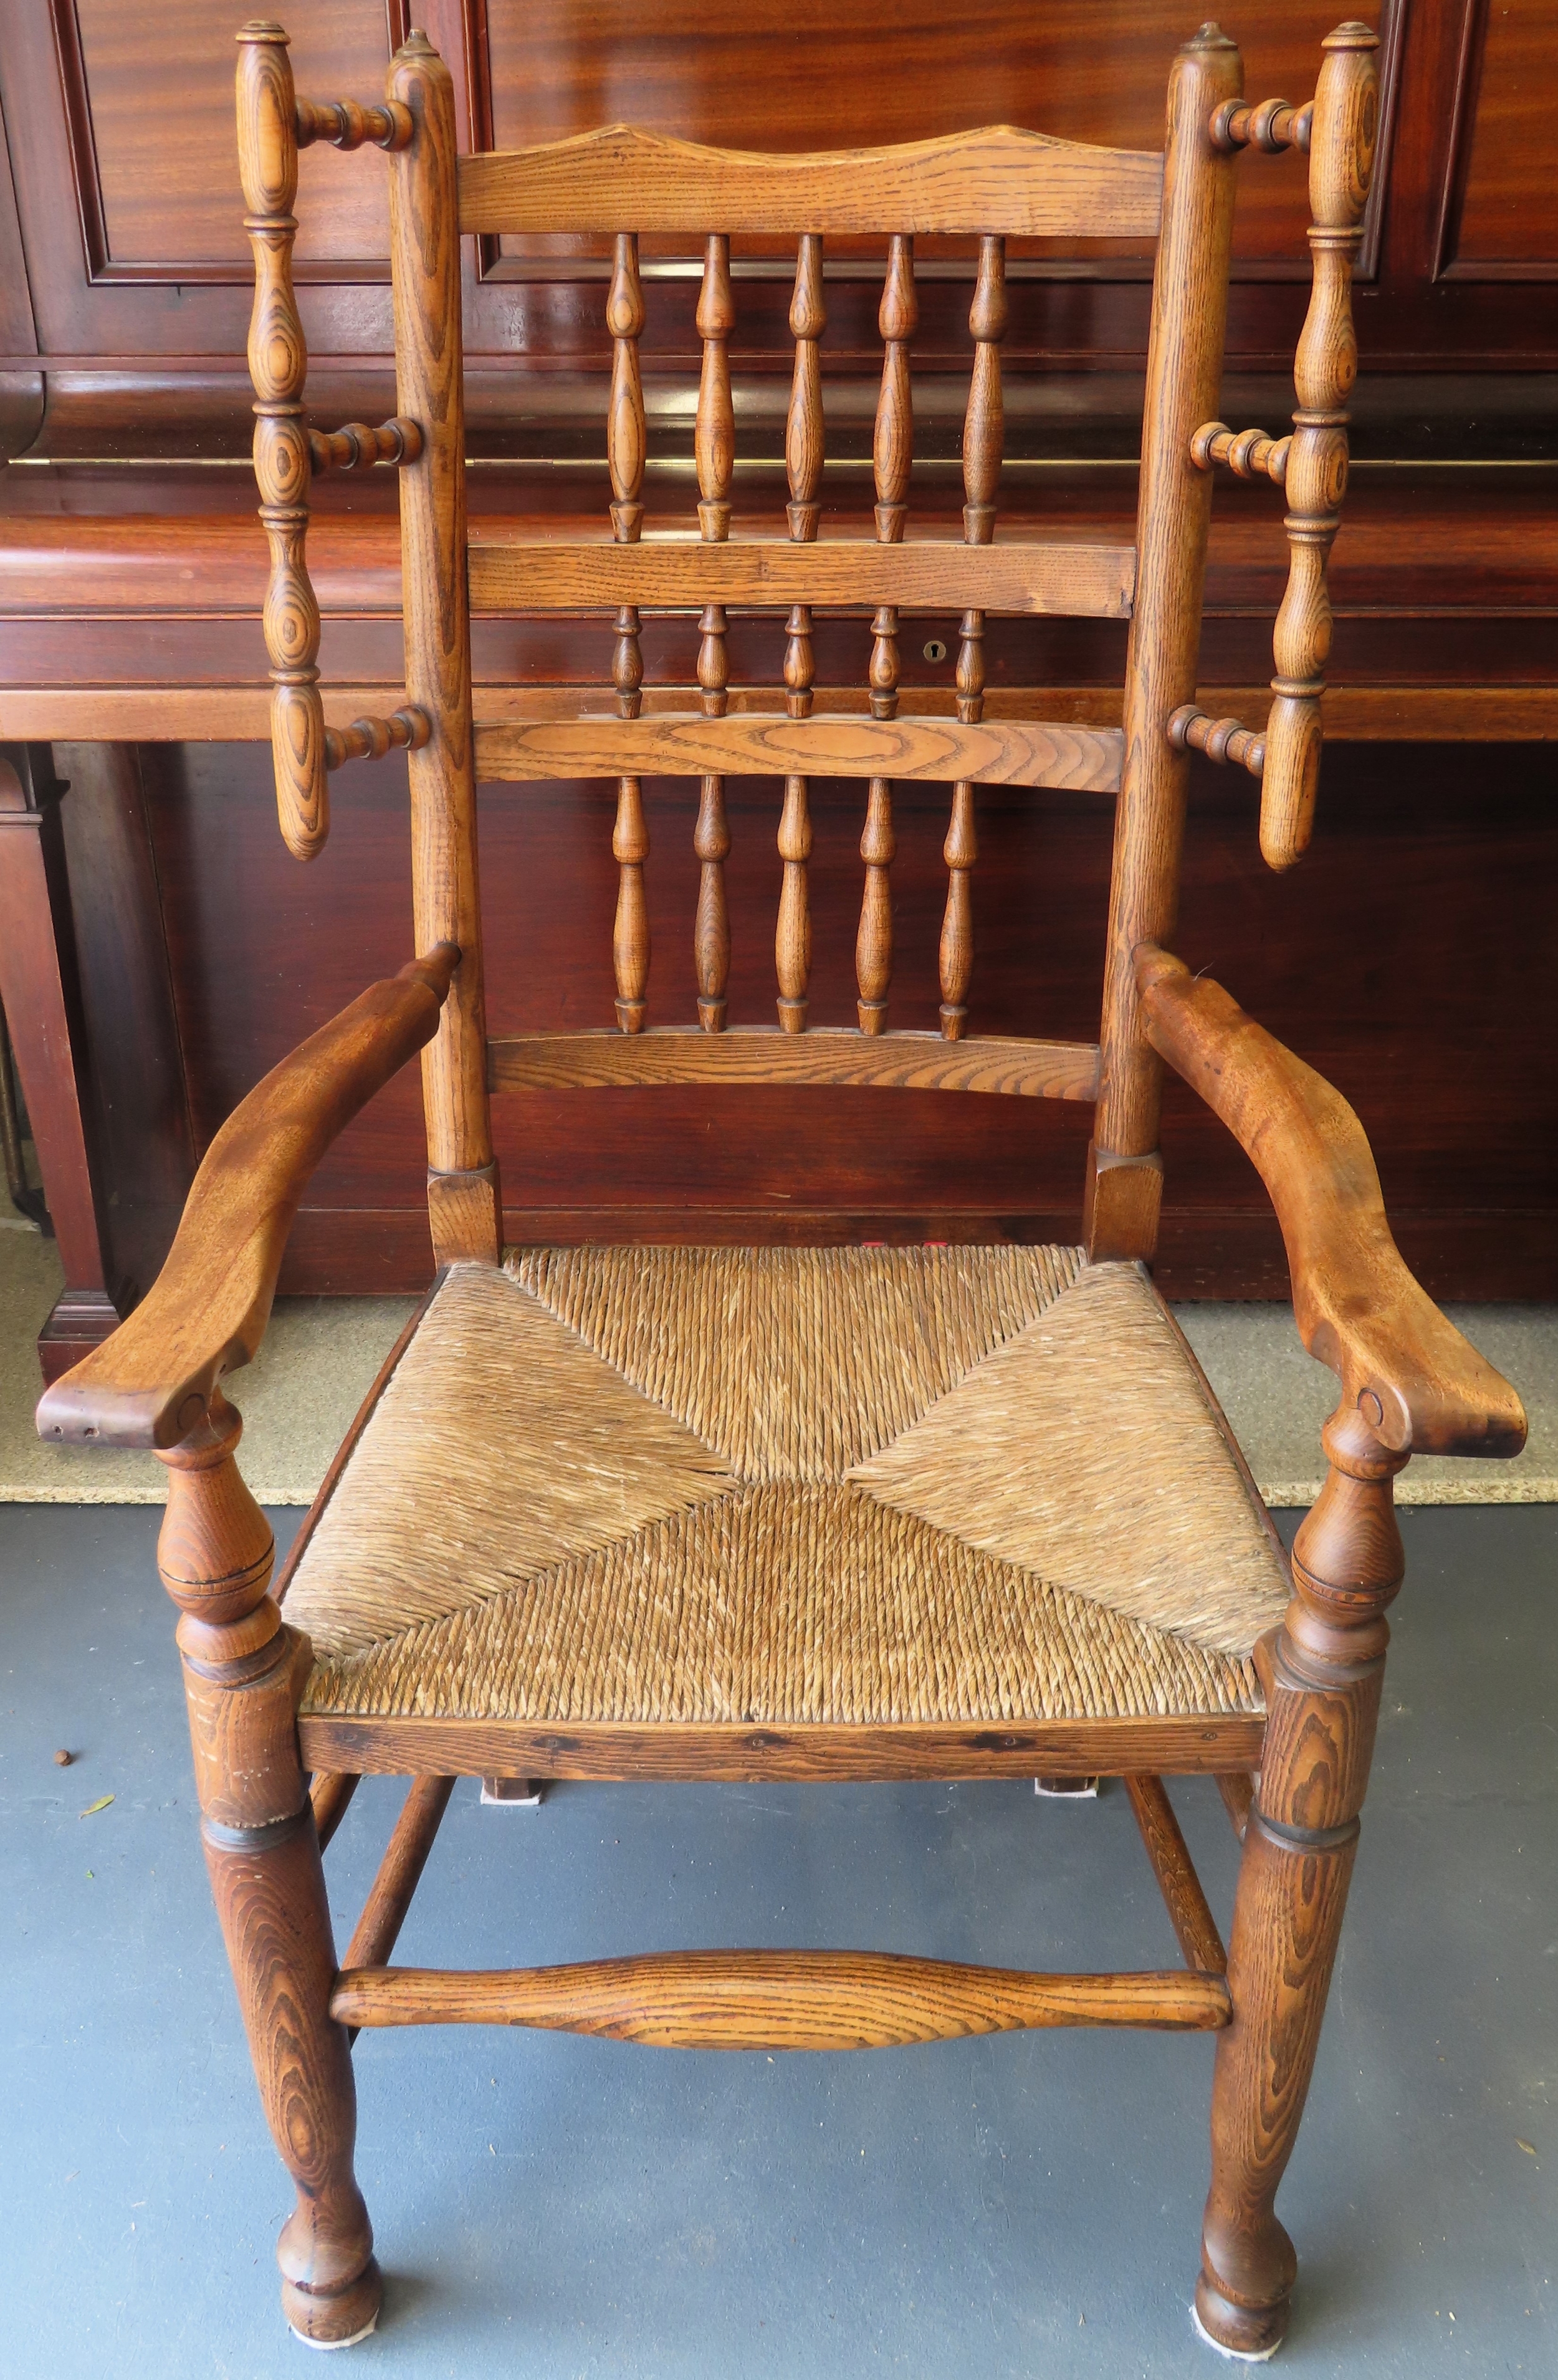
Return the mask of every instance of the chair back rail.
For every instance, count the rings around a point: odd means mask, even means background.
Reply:
[[[949,719],[813,713],[802,719],[753,711],[715,714],[658,712],[626,720],[602,715],[571,720],[525,720],[479,724],[476,730],[476,772],[481,781],[591,778],[630,771],[635,777],[729,774],[863,778],[881,787],[895,778],[1052,787],[1114,794],[1119,786],[1124,746],[1120,731],[1012,719],[978,722]]]
[[[627,1035],[607,1031],[495,1038],[488,1044],[489,1081],[493,1090],[639,1087],[654,1085],[804,1084],[914,1089],[957,1089],[1005,1095],[1091,1101],[1097,1094],[1099,1052],[1095,1044],[976,1036],[954,1040],[931,1033],[816,1028],[798,1034],[781,1026],[766,1028],[734,1027],[710,1038],[696,1028],[661,1028]]]
[[[700,611],[709,603],[752,610],[808,607],[943,613],[969,606],[1003,616],[1086,616],[1128,619],[1136,575],[1135,548],[1081,541],[1013,541],[969,547],[947,536],[898,544],[840,537],[807,543],[778,538],[737,538],[716,543],[660,534],[646,540],[542,540],[481,524],[469,543],[470,604],[475,614],[606,609],[627,604],[663,611]]]
[[[466,156],[459,161],[460,230],[469,233],[615,233],[629,220],[639,233],[704,236],[711,222],[724,225],[725,234],[933,235],[1053,237],[1151,237],[1158,233],[1162,156],[1082,145],[1004,125],[886,149],[784,155],[721,150],[617,125],[528,150]]]
[[[1349,23],[1329,36],[1314,103],[1245,101],[1238,49],[1207,24],[1173,61],[1162,153],[1095,149],[1004,125],[888,149],[792,156],[737,153],[618,125],[521,152],[457,156],[449,74],[420,34],[396,54],[384,107],[295,100],[280,29],[255,24],[240,34],[239,113],[256,270],[257,463],[273,550],[271,635],[278,794],[293,849],[310,855],[324,840],[326,769],[408,746],[418,945],[454,941],[465,954],[424,1070],[434,1243],[441,1258],[496,1251],[501,1220],[487,1106],[489,1089],[802,1081],[1097,1099],[1084,1228],[1094,1257],[1150,1257],[1157,1240],[1161,1062],[1145,1031],[1131,953],[1173,933],[1191,751],[1262,779],[1262,851],[1287,866],[1308,836],[1330,613],[1324,576],[1346,473],[1345,399],[1356,366],[1349,277],[1369,180],[1377,110],[1371,31]],[[610,236],[609,532],[549,540],[466,521],[458,235],[506,232]],[[1008,239],[1157,238],[1136,544],[998,535]],[[476,842],[476,783],[614,779],[615,1030],[486,1042]],[[1114,844],[1098,1046],[970,1036],[980,786],[1091,791],[1115,799]],[[317,138],[387,151],[399,389],[396,420],[324,435],[303,430],[304,347],[290,281],[297,145]],[[326,735],[317,688],[318,623],[303,554],[310,471],[385,463],[402,472],[407,700],[392,716]],[[1235,181],[1242,152],[1308,154],[1314,273],[1291,437],[1230,430],[1217,419]],[[1292,559],[1269,722],[1254,730],[1199,707],[1196,675],[1212,476],[1222,467],[1284,488]],[[731,238],[779,233],[796,239],[784,534],[732,533],[736,462],[730,351],[739,328]],[[910,535],[917,236],[975,238],[961,534]],[[828,239],[862,234],[885,239],[871,536],[822,534],[827,452],[822,372]],[[696,526],[647,516],[641,235],[699,241]],[[984,715],[987,614],[1128,621],[1123,728]],[[609,691],[582,717],[471,717],[470,613],[604,613],[615,627]],[[948,783],[938,1036],[890,1031],[897,779]],[[855,1028],[810,1026],[812,786],[817,778],[864,781]],[[729,1025],[728,774],[777,779],[775,1027]],[[697,778],[692,983],[698,1027],[651,1029],[646,778]],[[903,615],[957,613],[954,716],[905,710],[899,690]],[[820,608],[868,622],[859,708],[818,708],[813,631]],[[730,685],[730,612],[773,615],[784,710]],[[688,616],[687,695],[643,698],[643,612]]]

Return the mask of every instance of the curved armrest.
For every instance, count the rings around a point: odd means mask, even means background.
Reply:
[[[149,1448],[175,1445],[196,1425],[219,1378],[253,1358],[268,1320],[285,1245],[304,1188],[326,1149],[348,1122],[434,1033],[459,953],[444,942],[431,954],[372,987],[293,1052],[251,1091],[217,1133],[197,1173],[170,1254],[148,1296],[104,1342],[46,1390],[36,1411],[39,1434],[51,1440]]]
[[[1338,1374],[1346,1403],[1357,1405],[1380,1439],[1394,1451],[1505,1457],[1518,1453],[1526,1438],[1526,1418],[1518,1396],[1438,1309],[1406,1267],[1390,1232],[1372,1153],[1355,1112],[1333,1087],[1245,1014],[1224,990],[1154,944],[1141,943],[1133,953],[1150,1040],[1225,1123],[1252,1160],[1272,1199],[1287,1249],[1296,1323],[1307,1349]]]

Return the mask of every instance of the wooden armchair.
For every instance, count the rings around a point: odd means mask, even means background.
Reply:
[[[1329,37],[1313,106],[1246,105],[1238,50],[1209,24],[1173,62],[1163,155],[1095,151],[1004,128],[877,153],[738,156],[616,128],[518,154],[456,156],[449,76],[420,34],[396,55],[384,106],[297,101],[277,26],[240,33],[239,135],[258,278],[252,344],[282,828],[301,856],[324,842],[326,774],[347,759],[409,747],[417,961],[357,1002],[250,1093],[207,1153],[167,1268],[137,1313],[42,1401],[46,1437],[156,1447],[171,1474],[159,1563],[179,1621],[206,1852],[267,2116],[299,2196],[279,2243],[287,2320],[315,2344],[345,2344],[372,2327],[381,2287],[353,2163],[357,2030],[436,2022],[526,2023],[666,2045],[860,2047],[1074,2022],[1217,2030],[1211,2178],[1196,2310],[1219,2347],[1262,2357],[1284,2335],[1296,2259],[1272,2207],[1306,2095],[1357,1840],[1401,1553],[1391,1482],[1414,1451],[1511,1455],[1525,1432],[1518,1399],[1428,1301],[1394,1248],[1363,1130],[1340,1097],[1170,953],[1190,748],[1259,777],[1266,856],[1286,866],[1308,834],[1353,349],[1348,293],[1375,127],[1374,35],[1351,24]],[[456,1778],[960,1778],[1097,1772],[1125,1777],[1186,1959],[1182,1972],[1010,1972],[844,1950],[649,1953],[544,1971],[415,1972],[388,1961]],[[517,1088],[782,1083],[1094,1101],[1081,1247],[523,1249],[504,1257],[488,1101]],[[270,1532],[239,1477],[224,1378],[256,1351],[299,1190],[334,1134],[420,1048],[437,1278],[344,1445],[274,1592]],[[1299,1331],[1339,1378],[1326,1486],[1288,1564],[1206,1383],[1150,1280],[1162,1181],[1157,1123],[1165,1060],[1219,1112],[1263,1173],[1286,1236]],[[537,229],[613,234],[610,538],[469,537],[463,491],[459,236]],[[1158,236],[1136,547],[996,538],[1005,237]],[[617,780],[615,1027],[489,1041],[483,1018],[476,784],[581,775]],[[984,1037],[969,1028],[977,786],[1089,788],[1115,817],[1113,891],[1098,1046]],[[322,137],[389,152],[400,413],[323,439],[303,429],[304,348],[289,278],[298,144]],[[401,471],[408,698],[392,719],[324,731],[304,548],[310,472],[381,463]],[[1242,149],[1308,152],[1315,273],[1292,437],[1233,436],[1216,419],[1235,178]],[[1208,719],[1194,701],[1201,577],[1213,471],[1223,465],[1284,485],[1293,563],[1265,730]],[[914,233],[978,236],[963,540],[907,540]],[[787,537],[733,534],[730,235],[797,235]],[[698,535],[646,535],[638,232],[707,234],[701,294]],[[822,534],[824,239],[887,236],[873,535]],[[981,631],[988,612],[1129,616],[1124,733],[982,713]],[[469,612],[503,607],[615,617],[615,707],[578,719],[472,720]],[[940,1034],[888,1030],[894,780],[950,784]],[[866,781],[857,1026],[809,1024],[809,782]],[[696,1026],[647,1025],[646,778],[699,777]],[[775,1022],[727,1019],[726,773],[779,777]],[[333,1944],[320,1856],[363,1771],[408,1773],[406,1810],[344,1961]],[[1164,1773],[1215,1776],[1245,1846],[1226,1954],[1162,1790]],[[955,718],[899,710],[900,617],[952,604],[963,614]],[[868,700],[827,715],[813,703],[815,608],[870,615]],[[697,708],[663,709],[642,693],[641,612],[698,614]],[[769,613],[785,637],[784,710],[730,701],[729,610]]]

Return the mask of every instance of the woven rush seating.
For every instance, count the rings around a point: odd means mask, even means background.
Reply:
[[[1062,1247],[818,1250],[640,1247],[522,1251],[505,1268],[451,1267],[400,1356],[291,1574],[285,1608],[317,1656],[302,1712],[559,1722],[875,1723],[1259,1713],[1254,1640],[1280,1621],[1289,1588],[1281,1551],[1194,1360],[1143,1270]]]

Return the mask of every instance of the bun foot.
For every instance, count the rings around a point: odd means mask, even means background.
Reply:
[[[1275,2355],[1286,2333],[1290,2303],[1285,2296],[1269,2307],[1241,2306],[1223,2295],[1203,2272],[1198,2281],[1192,2311],[1196,2330],[1208,2344],[1228,2358],[1262,2363]]]
[[[334,2290],[310,2289],[284,2276],[281,2289],[283,2310],[291,2330],[306,2345],[323,2350],[350,2346],[368,2337],[376,2326],[382,2297],[382,2277],[376,2260],[371,2258],[362,2271],[352,2280]]]

